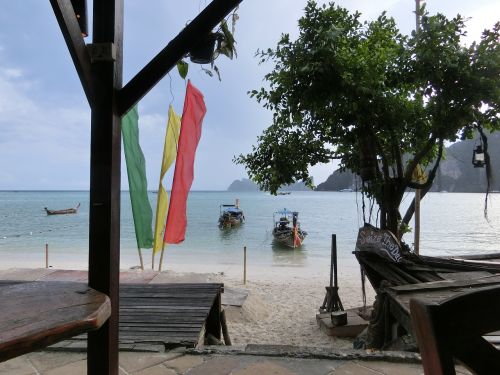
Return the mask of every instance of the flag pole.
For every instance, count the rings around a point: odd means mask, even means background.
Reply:
[[[145,270],[144,269],[143,259],[141,249],[140,247],[136,248],[138,249],[138,251],[140,262],[141,270]]]
[[[162,248],[159,264],[159,269],[158,269],[161,273],[162,268],[163,258],[164,256],[165,242],[163,242],[162,247]]]

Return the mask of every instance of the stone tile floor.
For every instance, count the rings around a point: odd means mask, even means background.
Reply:
[[[346,375],[350,374],[359,375],[416,375],[423,374],[422,366],[413,360],[401,362],[393,362],[394,358],[389,360],[371,359],[317,359],[289,357],[283,356],[249,355],[239,352],[228,352],[224,354],[207,351],[194,352],[178,349],[163,353],[119,352],[120,375]],[[86,354],[82,353],[55,351],[41,351],[25,355],[0,364],[0,374],[17,375],[86,375]],[[464,368],[457,366],[457,374],[470,374]]]

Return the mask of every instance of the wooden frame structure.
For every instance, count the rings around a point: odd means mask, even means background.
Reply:
[[[458,359],[474,373],[481,374],[498,374],[500,369],[500,351],[485,340],[482,335],[500,329],[500,306],[498,302],[500,298],[500,285],[494,285],[469,291],[460,295],[451,297],[439,302],[416,298],[410,300],[411,316],[421,355],[425,375],[448,375],[455,374],[454,358]]]
[[[90,213],[89,226],[89,286],[109,296],[112,309],[110,319],[98,330],[88,334],[88,374],[118,374],[118,304],[120,249],[120,205],[121,117],[164,77],[176,64],[190,50],[243,0],[214,0],[133,78],[122,88],[123,56],[123,34],[124,0],[102,0],[93,2],[93,21],[92,44],[85,44],[71,0],[50,0],[51,4],[91,109]]]

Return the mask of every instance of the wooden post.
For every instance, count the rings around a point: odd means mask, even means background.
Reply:
[[[247,257],[247,249],[245,245],[244,248],[244,268],[243,279],[243,283],[246,284],[246,273]]]
[[[415,194],[415,212],[414,239],[414,250],[415,254],[419,255],[419,249],[420,227],[420,209],[421,191],[420,189],[416,189]]]
[[[70,0],[50,0],[55,15],[91,108],[90,210],[89,215],[89,286],[109,296],[112,310],[109,320],[99,329],[88,333],[87,360],[87,373],[118,375],[118,334],[120,242],[120,203],[121,117],[169,72],[179,60],[222,20],[227,14],[243,0],[214,0],[191,22],[122,89],[123,59],[123,0],[93,1],[93,39],[91,47],[85,44],[77,18]]]
[[[95,88],[95,99],[91,114],[91,148],[89,248],[89,286],[109,296],[112,310],[110,318],[100,329],[88,333],[88,359],[87,368],[88,374],[105,374],[118,375],[118,329],[119,291],[120,237],[121,119],[118,114],[116,96],[122,86],[123,0],[109,0],[93,2],[93,44],[105,51],[115,51],[115,56],[106,53],[103,58],[93,59],[91,67]]]
[[[45,260],[46,268],[49,268],[48,255],[48,244],[46,244],[45,247]]]

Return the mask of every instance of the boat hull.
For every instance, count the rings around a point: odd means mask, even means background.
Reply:
[[[51,210],[46,207],[43,209],[46,211],[47,215],[59,215],[76,214],[78,211],[79,206],[80,208],[80,203],[76,206],[77,207],[59,210]]]
[[[275,242],[287,247],[292,248],[296,248],[301,246],[307,234],[307,233],[299,229],[297,233],[300,243],[298,246],[295,242],[295,238],[294,233],[292,229],[288,230],[277,230],[273,230],[273,235]]]

